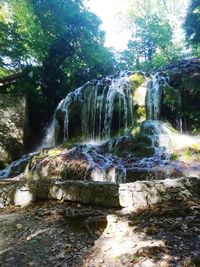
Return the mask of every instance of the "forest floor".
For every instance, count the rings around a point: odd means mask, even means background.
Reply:
[[[0,267],[22,267],[26,266],[47,267],[65,267],[69,266],[74,267],[100,267],[137,266],[148,267],[155,266],[160,267],[183,266],[187,267],[191,266],[200,266],[200,203],[186,203],[176,204],[159,207],[152,207],[148,209],[135,211],[126,209],[119,210],[88,206],[72,203],[53,201],[35,203],[27,207],[23,208],[10,207],[0,210]]]

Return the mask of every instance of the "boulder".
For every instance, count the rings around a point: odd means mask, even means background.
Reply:
[[[17,159],[21,157],[23,152],[24,146],[25,133],[24,131],[27,126],[26,110],[27,106],[26,98],[23,96],[13,96],[5,94],[1,94],[0,97],[0,157],[1,165],[6,164]]]

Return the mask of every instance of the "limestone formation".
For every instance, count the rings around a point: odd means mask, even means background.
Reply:
[[[26,108],[27,108],[26,98],[22,96],[13,96],[5,94],[1,94],[0,97],[0,161],[4,163],[4,165],[21,157],[22,156],[25,136],[24,130],[26,125],[27,130]]]

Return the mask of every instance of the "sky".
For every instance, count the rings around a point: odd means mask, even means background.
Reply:
[[[119,5],[123,2],[119,0],[87,0],[86,2],[92,12],[96,14],[100,17],[103,23],[101,28],[106,32],[106,39],[105,46],[110,47],[112,47],[118,51],[123,50],[125,49],[129,38],[130,38],[130,31],[121,28],[118,19],[117,13],[119,9]]]

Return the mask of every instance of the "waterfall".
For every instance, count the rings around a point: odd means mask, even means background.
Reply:
[[[38,149],[55,146],[68,140],[73,142],[52,151],[48,149],[43,149],[41,159],[37,157],[31,168],[32,175],[35,171],[37,177],[41,170],[41,177],[55,175],[56,178],[66,178],[77,177],[80,179],[96,181],[118,182],[120,183],[148,177],[148,172],[158,172],[158,177],[168,177],[173,172],[177,174],[176,168],[183,169],[183,164],[178,162],[173,163],[172,168],[169,168],[172,161],[171,156],[175,159],[184,159],[184,153],[191,154],[191,158],[197,160],[200,143],[199,138],[194,138],[187,135],[181,134],[177,131],[168,123],[164,123],[158,119],[164,118],[166,121],[173,117],[179,119],[181,125],[182,121],[178,112],[178,108],[181,102],[180,93],[174,88],[169,85],[169,77],[164,73],[158,73],[150,78],[145,80],[143,74],[141,83],[136,74],[135,80],[131,79],[130,73],[116,78],[106,77],[102,79],[94,80],[88,82],[69,94],[58,104],[51,123],[46,130],[46,135],[41,145]],[[23,171],[32,157],[31,154],[11,164],[5,169],[0,171],[0,179],[10,177]],[[137,111],[141,109],[145,113],[145,103],[148,120],[142,122],[137,119]],[[79,137],[85,138],[78,145]],[[123,130],[126,135],[118,136]],[[196,168],[195,161],[192,167]],[[65,171],[60,171],[62,166]],[[142,94],[142,101],[137,101],[141,99]]]
[[[93,80],[88,82],[74,91],[68,94],[59,104],[55,112],[52,123],[47,130],[45,139],[43,143],[42,147],[47,147],[54,146],[72,138],[81,137],[85,142],[89,141],[108,140],[114,135],[122,129],[126,132],[130,128],[134,126],[134,119],[136,115],[134,113],[134,104],[137,106],[133,101],[134,90],[130,80],[130,73],[116,78],[107,77],[97,80]],[[180,102],[180,95],[175,89],[169,86],[169,78],[166,73],[160,72],[151,77],[147,84],[146,99],[146,104],[147,120],[159,120],[161,116],[161,103],[164,92],[171,89],[179,100],[176,102]]]
[[[58,122],[56,118],[56,113],[54,113],[53,118],[51,121],[51,122],[47,128],[46,127],[45,135],[41,143],[37,148],[36,150],[38,151],[39,150],[46,147],[46,148],[55,146],[56,144],[56,140],[58,139],[58,135],[60,128]],[[63,104],[63,99],[58,105],[56,110],[61,108]]]
[[[81,87],[70,93],[61,101],[56,110],[53,121],[47,132],[46,141],[43,143],[54,145],[58,142],[58,136],[63,136],[63,141],[70,139],[70,133],[73,132],[73,136],[83,136],[85,140],[109,139],[114,132],[116,132],[122,128],[126,130],[129,127],[133,126],[133,111],[132,88],[129,79],[126,77],[114,78],[107,77],[100,80],[95,80],[88,82]],[[62,134],[58,132],[62,130]],[[76,124],[75,128],[73,124]]]
[[[147,87],[146,106],[148,119],[153,120],[159,120],[160,118],[161,96],[162,98],[162,86],[167,85],[168,85],[169,79],[169,77],[164,73],[157,73],[156,75],[152,76],[151,80],[148,82]]]

